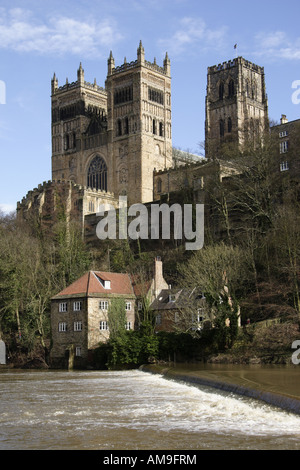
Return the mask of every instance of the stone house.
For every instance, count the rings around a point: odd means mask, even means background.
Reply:
[[[162,331],[183,331],[185,332],[198,331],[211,326],[212,322],[211,312],[207,308],[204,295],[200,290],[195,288],[191,290],[181,288],[173,289],[170,287],[162,290],[153,302],[151,306],[156,318],[156,324],[155,328],[157,332]]]
[[[168,285],[163,276],[163,264],[160,257],[155,257],[153,275],[150,279],[137,278],[127,274],[107,272],[89,271],[51,299],[51,328],[52,332],[51,367],[56,368],[85,367],[92,361],[93,351],[99,344],[108,340],[109,334],[108,308],[112,299],[123,299],[125,303],[126,317],[127,321],[124,327],[129,330],[138,327],[138,321],[142,318],[141,313],[144,300],[150,305],[163,289],[167,289]]]
[[[299,180],[300,172],[299,146],[300,142],[300,119],[289,122],[286,115],[281,115],[280,124],[271,127],[271,133],[275,139],[277,151],[277,170],[280,174],[282,178],[288,178],[292,180]]]
[[[116,298],[124,300],[126,312],[126,329],[134,329],[135,323],[135,296],[130,276],[126,274],[93,271],[89,271],[51,299],[51,312],[52,346],[50,355],[52,368],[86,367],[92,358],[93,350],[102,342],[106,342],[109,337],[108,308],[111,301]]]

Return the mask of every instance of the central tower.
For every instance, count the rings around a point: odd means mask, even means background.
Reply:
[[[116,67],[112,52],[108,60],[108,73],[106,81],[107,100],[108,140],[108,152],[112,157],[111,161],[113,166],[111,170],[114,176],[112,192],[116,195],[127,195],[129,204],[140,202],[151,202],[153,198],[153,170],[165,169],[172,166],[171,106],[171,88],[170,63],[167,53],[164,60],[163,67],[157,65],[155,58],[153,63],[146,61],[144,49],[141,42],[137,50],[137,60],[127,63],[126,58],[121,66]]]
[[[268,127],[268,103],[266,93],[264,68],[250,62],[241,57],[208,68],[207,81],[205,137],[206,156],[210,158],[222,156],[222,149],[224,143],[235,143],[240,151],[246,145],[252,146],[261,139]]]

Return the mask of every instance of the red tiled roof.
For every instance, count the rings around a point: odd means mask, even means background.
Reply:
[[[83,295],[87,296],[95,294],[117,294],[134,295],[134,293],[130,278],[128,274],[127,274],[93,271],[89,271],[69,286],[53,297],[54,298],[62,297],[66,296]],[[101,280],[106,281],[110,281],[110,289],[105,288]]]
[[[131,275],[131,280],[134,292],[137,298],[138,297],[142,297],[147,295],[150,289],[152,281],[151,280],[147,280],[143,281],[136,276]]]

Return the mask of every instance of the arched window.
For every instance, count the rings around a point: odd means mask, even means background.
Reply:
[[[224,84],[222,81],[219,86],[219,99],[222,100],[223,100],[224,94]]]
[[[247,80],[246,83],[246,93],[247,97],[250,97],[249,81],[250,80]]]
[[[156,134],[156,123],[155,119],[153,119],[152,126],[153,130],[153,134]]]
[[[117,124],[117,136],[121,136],[122,134],[122,123],[120,119],[118,119]]]
[[[124,126],[124,133],[125,135],[129,134],[129,122],[128,117],[125,117]]]
[[[229,116],[228,121],[228,133],[231,133],[232,131],[232,120]]]
[[[224,121],[222,120],[221,119],[219,124],[220,126],[220,137],[224,137],[225,130],[224,125]]]
[[[232,79],[229,81],[228,90],[228,95],[230,98],[234,96],[234,82]]]
[[[93,188],[105,191],[107,191],[107,167],[105,162],[103,158],[97,155],[92,161],[88,169],[87,178],[87,186]]]
[[[162,180],[159,178],[157,181],[157,192],[160,193],[162,192]]]
[[[159,136],[163,137],[163,124],[161,121],[159,124]]]
[[[70,147],[70,142],[69,135],[67,134],[65,134],[64,141],[64,150],[68,150]]]

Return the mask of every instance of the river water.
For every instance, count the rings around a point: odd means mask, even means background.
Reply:
[[[206,387],[200,387],[165,379],[161,375],[151,374],[138,370],[122,371],[26,371],[6,370],[0,372],[0,449],[21,450],[161,450],[200,450],[271,449],[300,450],[300,416],[281,410],[259,401]]]

